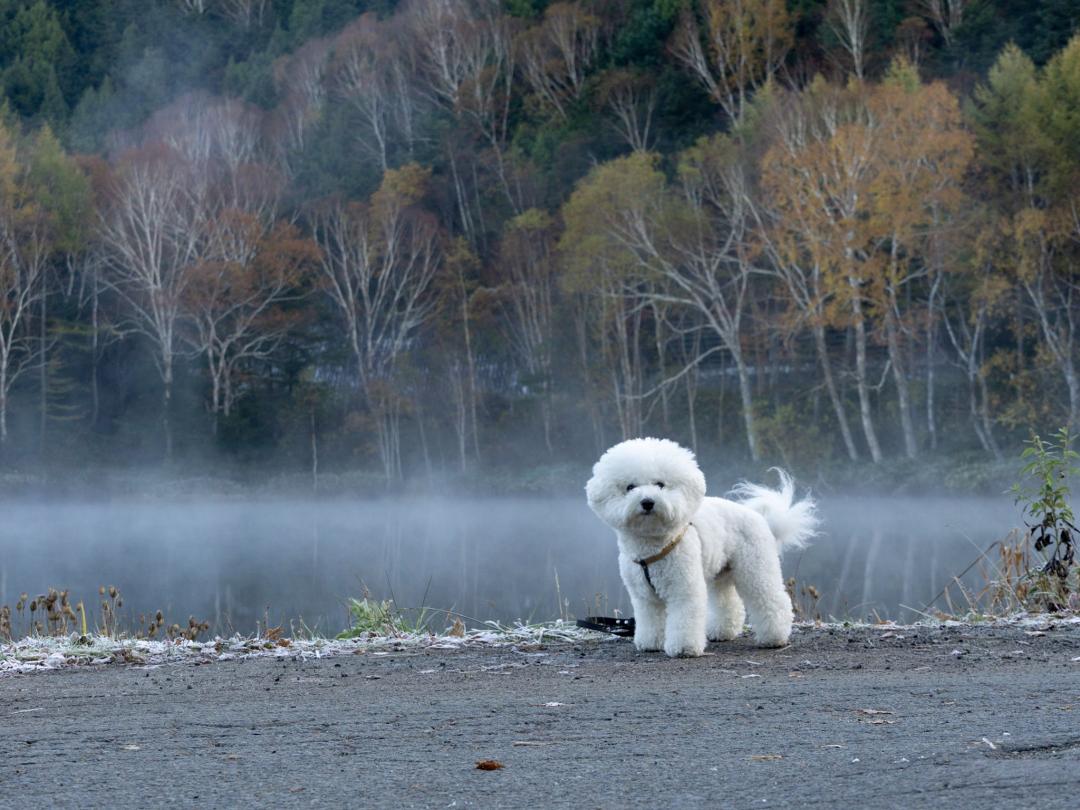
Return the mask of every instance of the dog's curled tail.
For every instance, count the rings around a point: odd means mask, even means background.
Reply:
[[[809,539],[817,534],[817,529],[820,524],[815,502],[809,495],[795,503],[795,489],[793,480],[786,472],[774,467],[780,479],[780,489],[773,489],[744,481],[734,487],[730,494],[745,505],[763,515],[777,541],[781,551],[788,547],[803,548]]]

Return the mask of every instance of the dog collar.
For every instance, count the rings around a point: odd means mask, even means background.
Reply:
[[[683,538],[692,523],[690,523],[669,543],[662,548],[659,552],[646,558],[635,561],[640,565],[646,566],[659,561],[671,553]]]
[[[648,566],[663,559],[670,554],[683,538],[692,523],[689,523],[671,542],[666,545],[657,553],[641,560],[636,560],[637,564],[640,565],[646,581],[655,594],[656,589],[652,582]]]

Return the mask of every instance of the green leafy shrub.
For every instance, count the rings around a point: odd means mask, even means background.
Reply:
[[[1023,505],[1026,530],[1024,538],[1042,558],[1042,564],[1029,565],[1024,580],[1018,586],[1017,593],[1027,605],[1049,610],[1059,610],[1071,607],[1080,607],[1076,599],[1080,577],[1076,559],[1076,534],[1075,517],[1070,502],[1071,495],[1069,479],[1080,471],[1076,464],[1080,455],[1070,447],[1073,438],[1067,428],[1061,428],[1049,441],[1033,434],[1021,456],[1026,462],[1020,472],[1022,480],[1014,485],[1012,490],[1016,503]]]

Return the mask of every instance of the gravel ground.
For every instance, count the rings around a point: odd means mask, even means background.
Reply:
[[[1080,626],[800,629],[783,651],[759,651],[747,640],[711,645],[705,658],[691,660],[636,653],[625,640],[508,648],[374,652],[305,661],[261,659],[150,668],[126,665],[62,670],[0,678],[0,806],[143,807],[153,806],[558,807],[1013,807],[1074,808],[1080,793]],[[504,767],[487,771],[475,768],[479,760],[495,760]]]

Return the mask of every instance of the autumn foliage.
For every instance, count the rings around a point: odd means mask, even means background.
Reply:
[[[818,468],[829,461],[878,463],[948,452],[995,459],[1031,427],[1080,421],[1080,36],[1052,24],[984,54],[988,21],[962,2],[895,6],[851,0],[794,4],[770,0],[498,2],[494,0],[304,3],[149,4],[148,19],[124,33],[131,75],[81,88],[64,36],[91,18],[38,12],[32,30],[53,59],[38,77],[5,70],[8,105],[0,114],[0,448],[10,463],[62,462],[122,447],[119,457],[193,459],[207,450],[312,469],[360,467],[391,483],[448,468],[468,473],[499,461],[552,462],[589,457],[618,438],[649,433],[672,436],[725,459]],[[166,81],[192,67],[141,41],[167,25],[207,36],[204,80]]]

